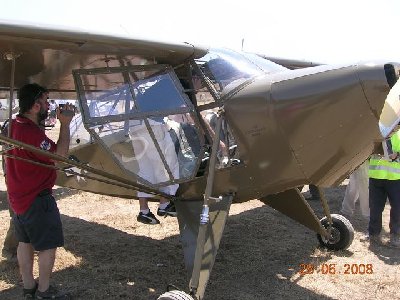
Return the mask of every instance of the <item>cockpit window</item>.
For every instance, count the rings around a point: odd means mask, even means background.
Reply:
[[[244,58],[242,54],[226,49],[211,49],[205,56],[197,60],[196,61],[205,76],[209,78],[218,92],[224,94],[236,88],[247,81],[264,73],[262,69],[249,60]]]
[[[187,107],[181,93],[177,88],[169,74],[161,74],[148,78],[144,79],[138,82],[137,85],[133,87],[136,106],[131,108],[137,111],[148,112],[175,109],[181,107]]]

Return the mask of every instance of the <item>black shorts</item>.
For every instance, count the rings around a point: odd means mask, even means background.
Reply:
[[[64,239],[60,214],[55,200],[50,190],[42,192],[37,196],[29,209],[24,214],[20,215],[14,214],[14,222],[16,235],[19,242],[30,243],[36,251],[40,251],[57,248],[64,245]]]

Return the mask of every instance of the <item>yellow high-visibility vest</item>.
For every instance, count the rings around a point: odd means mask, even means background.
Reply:
[[[400,180],[400,162],[396,160],[397,161],[392,161],[384,156],[376,155],[372,155],[369,161],[369,177],[372,178],[377,179],[396,180]],[[400,130],[398,130],[390,139],[392,146],[393,152],[400,152]]]

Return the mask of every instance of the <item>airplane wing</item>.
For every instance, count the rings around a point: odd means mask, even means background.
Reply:
[[[318,66],[314,63],[252,55],[224,49],[207,49],[184,43],[157,42],[141,38],[88,33],[83,31],[0,21],[0,53],[4,59],[0,60],[0,91],[8,91],[15,77],[16,88],[28,82],[37,82],[47,87],[55,99],[78,99],[82,119],[76,118],[72,154],[77,156],[79,163],[52,157],[69,168],[57,178],[61,185],[94,192],[124,197],[136,197],[132,189],[161,195],[157,190],[179,185],[177,207],[187,268],[192,275],[189,287],[192,295],[202,299],[223,231],[231,203],[257,198],[320,234],[322,245],[336,249],[346,249],[353,238],[351,225],[344,219],[331,216],[326,200],[322,200],[326,223],[321,222],[296,188],[300,185],[313,183],[323,187],[335,184],[365,160],[372,152],[373,142],[380,142],[392,132],[400,119],[399,89],[400,63],[355,64],[339,66]],[[33,151],[38,151],[4,137],[0,138],[4,142]],[[79,179],[89,172],[93,173],[86,181]],[[215,114],[216,118],[214,127],[209,116]],[[80,136],[80,123],[85,127]],[[158,176],[147,176],[154,171]]]
[[[72,69],[103,67],[105,62],[109,67],[134,64],[146,61],[171,64],[176,65],[190,58],[201,57],[206,53],[206,49],[185,43],[156,42],[142,38],[101,34],[95,34],[63,27],[46,27],[27,23],[23,24],[0,20],[0,54],[5,59],[0,60],[0,90],[7,90],[10,85],[11,64],[10,59],[16,57],[15,85],[20,86],[29,82],[39,82],[50,90],[59,92],[59,98],[74,98],[75,89],[71,73]]]
[[[154,64],[161,64],[178,65],[188,60],[203,56],[207,50],[187,43],[175,43],[160,41],[153,41],[143,38],[91,33],[70,28],[21,23],[0,20],[0,91],[0,97],[8,98],[11,84],[10,78],[14,76],[14,86],[18,88],[27,83],[38,82],[50,90],[52,98],[59,99],[76,99],[77,95],[72,70],[91,69],[108,67],[112,68],[135,65]],[[89,143],[82,143],[72,153],[83,156],[87,153],[91,153],[94,160],[94,167],[100,170],[114,171],[114,175],[127,178],[126,173],[104,152],[102,147],[91,139]],[[110,184],[106,184],[89,179],[77,181],[71,178],[70,174],[63,172],[59,172],[59,181],[71,187],[91,191],[97,191],[130,197],[135,196],[135,192]],[[82,126],[81,115],[77,115],[72,125],[72,135],[77,136],[74,140],[89,142],[88,133]],[[105,89],[116,82],[115,78],[105,75],[96,77],[96,89]],[[116,143],[114,148],[122,148],[126,153],[125,145]],[[11,68],[14,60],[15,69]],[[86,188],[81,187],[84,182]],[[81,165],[80,170],[85,168]],[[97,161],[96,157],[100,157]]]

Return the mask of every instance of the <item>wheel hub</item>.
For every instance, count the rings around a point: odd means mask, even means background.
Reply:
[[[339,242],[340,240],[340,232],[337,228],[333,227],[331,227],[329,238],[324,238],[324,242],[328,244],[335,244]]]

